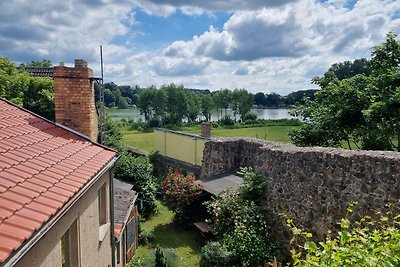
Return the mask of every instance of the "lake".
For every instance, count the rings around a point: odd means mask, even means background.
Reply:
[[[255,113],[259,119],[273,119],[271,120],[280,119],[289,119],[293,118],[289,113],[289,109],[251,109],[251,111]],[[144,119],[144,116],[140,114],[140,109],[108,109],[108,112],[112,118],[118,120],[123,118],[136,120],[140,118]],[[213,112],[211,119],[213,121],[218,121],[219,117],[217,112]],[[228,109],[226,114],[232,115],[232,110]],[[236,117],[239,118],[239,116]],[[224,115],[224,110],[223,113]]]

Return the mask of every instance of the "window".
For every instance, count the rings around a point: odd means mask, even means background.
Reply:
[[[98,192],[98,196],[99,214],[99,224],[100,226],[106,224],[107,222],[107,197],[106,184],[103,184],[99,190]]]
[[[116,252],[117,256],[116,254],[117,260],[117,264],[120,264],[121,262],[121,256],[120,245],[121,245],[120,241],[117,241],[116,244],[116,248],[117,248]]]
[[[61,239],[61,266],[63,267],[67,267],[78,266],[79,263],[78,258],[78,240],[77,225],[77,221],[74,221],[70,227],[64,234]]]
[[[104,239],[110,227],[110,223],[108,223],[107,208],[108,201],[107,200],[107,187],[105,182],[101,187],[98,192],[98,199],[99,219],[99,240],[101,243]]]

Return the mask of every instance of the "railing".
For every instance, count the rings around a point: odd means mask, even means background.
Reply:
[[[158,128],[154,130],[154,134],[155,138],[154,143],[155,150],[159,152],[161,155],[194,165],[201,166],[203,157],[203,153],[205,144],[210,139],[198,135],[188,134],[176,131],[169,130],[165,129]]]

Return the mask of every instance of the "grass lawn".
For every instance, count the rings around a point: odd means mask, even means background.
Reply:
[[[142,149],[143,150],[148,152],[152,152],[154,149],[154,133],[148,133],[128,132],[123,132],[123,135],[124,143],[133,147]]]
[[[289,132],[290,132],[294,129],[298,128],[298,126],[266,126],[262,127],[245,128],[235,129],[230,129],[216,128],[212,130],[212,137],[248,137],[264,139],[272,141],[286,142],[290,142]],[[154,149],[153,143],[154,141],[154,133],[145,133],[125,132],[123,136],[125,144],[142,149],[148,152],[152,152]],[[189,133],[200,134],[200,127],[192,127],[190,128],[183,128],[182,131]]]
[[[154,247],[158,244],[165,250],[164,255],[168,258],[174,258],[175,265],[171,266],[199,266],[199,262],[200,252],[203,240],[201,236],[194,229],[192,230],[185,229],[173,222],[174,213],[159,201],[157,203],[159,209],[159,213],[149,220],[142,224],[143,229],[153,234],[153,239],[147,246],[139,246],[138,250],[136,251],[135,258],[139,257],[143,263],[144,260],[146,266],[154,266]]]

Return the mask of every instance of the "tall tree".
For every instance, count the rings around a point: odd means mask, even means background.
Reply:
[[[201,113],[205,118],[205,119],[207,122],[211,120],[211,116],[213,107],[213,102],[211,96],[207,94],[203,94],[205,95],[201,95],[200,100],[201,98]]]
[[[370,70],[365,72],[365,68],[356,68],[362,73],[352,72],[341,76],[346,78],[340,79],[330,70],[322,77],[318,77],[313,81],[321,86],[321,90],[317,92],[314,101],[308,101],[303,105],[299,105],[295,108],[294,113],[303,117],[306,123],[298,130],[292,132],[292,141],[299,145],[341,146],[342,142],[347,142],[348,146],[359,146],[364,149],[391,150],[400,150],[400,76],[400,42],[396,40],[396,34],[389,33],[384,43],[372,48],[372,57],[370,63]],[[344,69],[350,69],[347,64],[336,64],[336,66],[348,66]],[[356,75],[348,78],[351,73]]]

